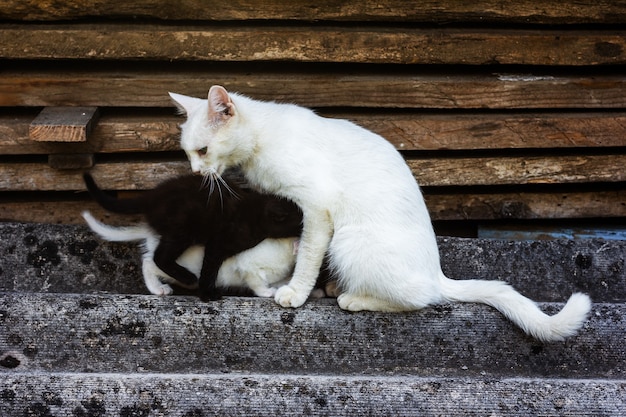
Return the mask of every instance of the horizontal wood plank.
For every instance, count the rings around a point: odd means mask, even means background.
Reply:
[[[432,219],[438,221],[486,220],[513,219],[570,219],[626,216],[626,191],[600,191],[579,193],[511,193],[489,194],[430,194],[426,191],[424,196]],[[82,199],[67,200],[62,198],[52,201],[5,201],[0,204],[0,221],[11,221],[74,224],[84,224],[80,212],[87,210],[107,223],[114,225],[127,225],[141,220],[140,216],[110,214],[83,194]]]
[[[572,193],[549,192],[535,193],[515,193],[431,194],[425,193],[425,199],[430,213],[433,220],[448,220],[452,221],[465,220],[531,219],[587,218],[610,217],[626,217],[626,190],[607,191]]]
[[[412,29],[404,27],[398,28],[271,27],[215,28],[108,24],[90,25],[72,25],[50,26],[8,25],[0,26],[0,56],[15,59],[83,59],[248,62],[268,61],[346,63],[419,64],[455,64],[468,65],[497,64],[570,66],[626,63],[626,38],[623,32],[544,30],[540,31],[506,30]]]
[[[393,21],[446,23],[455,22],[473,22],[477,23],[496,22],[535,23],[613,23],[626,22],[626,2],[605,0],[556,1],[546,0],[481,0],[470,2],[463,0],[429,0],[417,2],[413,0],[379,0],[375,2],[356,0],[305,1],[275,0],[261,2],[241,0],[225,2],[198,0],[189,0],[173,3],[168,0],[142,0],[129,2],[120,0],[71,0],[60,2],[44,2],[37,0],[4,0],[0,13],[0,19],[11,19],[31,21],[82,20],[95,17],[107,18],[183,20],[204,20],[208,21],[223,20],[274,20]]]
[[[167,178],[192,172],[187,161],[163,161],[161,162],[140,162],[108,163],[96,164],[90,171],[98,180],[101,187],[105,189],[134,190],[150,189],[154,187],[160,182]],[[34,163],[2,163],[0,167],[0,191],[70,191],[85,190],[85,186],[81,176],[82,170],[56,170],[44,164]]]
[[[413,113],[369,114],[325,112],[325,116],[349,119],[383,136],[401,151],[426,150],[532,149],[541,148],[626,147],[626,113],[568,113],[498,114],[469,114],[457,115]],[[147,114],[143,116],[121,115],[104,116],[100,119],[87,143],[66,145],[33,143],[28,138],[28,126],[31,116],[0,116],[0,155],[69,153],[112,153],[178,151],[180,134],[178,127],[184,118],[170,115]]]
[[[598,182],[619,182],[626,181],[626,155],[519,157],[431,158],[412,158],[407,161],[417,180],[423,186],[461,186],[484,185],[591,183]],[[120,163],[97,163],[92,170],[96,178],[100,178],[102,188],[124,190],[136,190],[152,188],[165,178],[190,172],[188,161],[138,162],[128,162]],[[84,185],[79,171],[57,171],[43,163],[0,163],[0,191],[24,191],[47,190],[65,191],[84,190]]]
[[[310,107],[427,108],[442,109],[571,109],[626,108],[626,76],[614,75],[562,76],[522,74],[448,75],[392,73],[376,74],[361,73],[355,74],[322,72],[304,73],[231,72],[225,73],[207,71],[175,72],[134,71],[126,72],[93,71],[87,72],[44,72],[22,70],[18,72],[0,71],[0,106],[65,106],[132,107],[172,107],[168,91],[204,98],[211,85],[218,84],[260,100],[270,100],[295,103]]]
[[[86,224],[81,215],[83,211],[88,210],[97,218],[106,223],[112,225],[129,225],[138,222],[142,220],[141,216],[135,215],[123,215],[113,214],[108,212],[93,201],[86,198],[81,200],[65,200],[60,197],[55,200],[4,201],[0,205],[0,221],[6,222],[7,221],[56,224]]]
[[[618,113],[588,113],[554,114],[550,113],[538,114],[482,114],[442,115],[420,114],[407,115],[374,115],[346,117],[386,138],[400,150],[469,150],[490,149],[575,148],[615,147],[626,146],[626,114]]]
[[[615,154],[611,155],[524,157],[470,158],[440,158],[408,159],[408,164],[421,186],[462,186],[485,185],[534,184],[555,184],[609,182],[617,182],[626,181],[626,155]]]

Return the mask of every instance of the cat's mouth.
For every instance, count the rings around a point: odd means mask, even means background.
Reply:
[[[206,177],[215,176],[221,177],[226,170],[226,167],[221,164],[220,164],[216,167],[209,167],[211,168],[201,170],[201,174]]]

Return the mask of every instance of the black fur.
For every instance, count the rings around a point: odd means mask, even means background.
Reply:
[[[200,176],[188,175],[166,180],[155,188],[145,192],[136,198],[119,199],[106,193],[99,188],[90,174],[84,173],[84,181],[91,195],[101,206],[109,211],[122,214],[142,214],[151,228],[160,236],[160,242],[154,254],[154,261],[159,268],[172,277],[187,285],[198,283],[200,297],[204,300],[220,299],[221,294],[216,285],[217,273],[224,260],[256,245],[266,238],[298,237],[302,229],[302,214],[299,208],[290,201],[244,189],[228,180],[228,185],[237,195],[232,194],[223,188],[210,193]],[[176,259],[189,247],[196,244],[205,245],[205,254],[200,279],[188,270],[176,263]]]

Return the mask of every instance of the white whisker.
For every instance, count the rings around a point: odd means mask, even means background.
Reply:
[[[214,170],[211,174],[212,182],[216,184],[220,197],[220,204],[223,211],[223,195],[220,183],[221,177]]]
[[[231,196],[237,199],[240,199],[240,197],[229,185],[220,174],[215,173],[215,178],[224,186]]]
[[[216,170],[212,169],[205,173],[201,185],[204,188],[208,188],[209,192],[209,200],[216,188],[219,193],[220,197],[220,203],[223,210],[224,204],[224,194],[221,188],[224,188],[233,198],[240,199],[240,196]]]
[[[202,181],[201,184],[201,188],[208,188],[209,186],[210,179],[208,175],[203,175]]]
[[[207,206],[208,206],[212,195],[215,189],[215,182],[212,171],[208,173],[204,174],[201,184],[201,187],[204,188],[208,189],[208,193]],[[220,192],[220,200],[221,198],[221,189]],[[218,187],[219,189],[219,184]]]

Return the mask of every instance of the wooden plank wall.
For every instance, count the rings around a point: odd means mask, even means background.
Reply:
[[[472,2],[458,0],[302,1],[170,1],[166,0],[41,2],[32,0],[5,0],[0,11],[0,219],[67,223],[80,222],[80,210],[95,208],[84,193],[79,169],[58,169],[52,158],[93,155],[93,173],[105,188],[124,191],[147,189],[168,176],[189,171],[185,158],[178,148],[178,123],[167,91],[203,97],[214,83],[256,98],[302,104],[328,116],[349,118],[384,136],[402,151],[424,191],[433,219],[437,222],[605,218],[619,220],[626,217],[626,1],[479,0]],[[43,108],[52,106],[97,107],[99,116],[87,141],[70,143],[31,141],[28,126]]]

